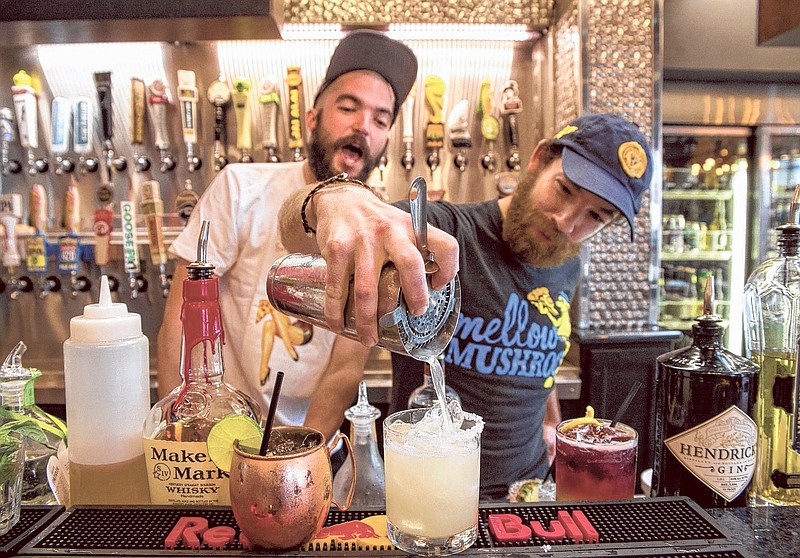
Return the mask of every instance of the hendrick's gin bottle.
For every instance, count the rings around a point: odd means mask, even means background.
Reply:
[[[756,460],[757,427],[751,418],[755,401],[757,368],[748,360],[724,349],[722,345],[723,328],[719,317],[712,314],[713,300],[713,275],[706,279],[703,313],[693,327],[694,345],[657,357],[657,385],[653,496],[688,496],[703,507],[738,507],[747,505],[746,490],[752,479]]]

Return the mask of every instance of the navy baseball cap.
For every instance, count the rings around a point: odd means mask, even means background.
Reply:
[[[401,107],[416,80],[418,65],[416,56],[408,46],[377,31],[363,29],[353,31],[340,40],[332,55],[324,80],[315,97],[314,104],[322,92],[336,79],[346,73],[358,70],[367,70],[375,72],[384,78],[392,88],[395,97],[393,117],[393,123],[397,116]]]
[[[564,173],[573,183],[611,203],[623,214],[629,223],[632,241],[634,237],[634,217],[640,210],[642,196],[652,181],[653,165],[651,149],[645,137],[636,125],[620,117],[609,114],[588,114],[572,121],[554,136],[552,144],[563,146],[562,161]]]

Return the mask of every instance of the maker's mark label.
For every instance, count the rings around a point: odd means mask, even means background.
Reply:
[[[732,406],[713,418],[666,440],[665,444],[676,459],[696,477],[713,491],[729,502],[735,499],[749,484],[754,473],[756,453],[757,427],[751,418],[736,406]]]
[[[229,474],[221,470],[213,463],[208,455],[206,442],[179,442],[144,438],[144,445],[150,493],[152,504],[219,506],[230,506]]]

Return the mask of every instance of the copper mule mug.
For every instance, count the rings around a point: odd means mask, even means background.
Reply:
[[[235,443],[230,473],[230,495],[232,511],[240,529],[251,543],[269,549],[287,549],[297,547],[310,541],[323,525],[332,502],[339,510],[347,510],[351,503],[355,487],[355,474],[343,506],[333,499],[330,453],[343,438],[346,443],[352,466],[356,469],[350,442],[346,435],[339,433],[326,448],[322,432],[303,426],[278,426],[273,429],[266,457],[245,451]],[[294,445],[293,449],[284,453],[275,450],[282,444]]]

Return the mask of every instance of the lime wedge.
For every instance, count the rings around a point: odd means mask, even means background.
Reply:
[[[234,441],[238,440],[240,447],[256,448],[260,447],[263,434],[259,425],[254,419],[245,415],[231,414],[224,417],[211,428],[207,440],[207,449],[209,457],[221,471],[230,472]]]

